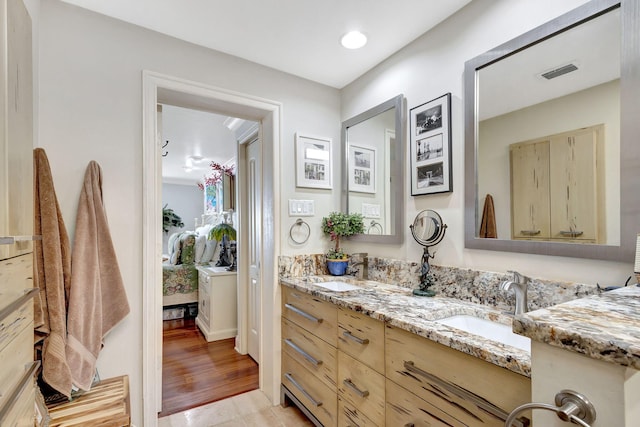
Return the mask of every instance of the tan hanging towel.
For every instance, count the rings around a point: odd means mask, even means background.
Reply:
[[[34,298],[34,318],[36,341],[42,340],[41,358],[42,362],[42,379],[54,389],[68,397],[71,396],[72,383],[70,370],[67,363],[65,350],[67,333],[66,328],[66,304],[71,274],[71,253],[68,235],[56,196],[50,166],[45,151],[37,147],[34,151],[34,233],[42,236],[42,240],[34,243],[34,285],[40,289],[39,298]]]
[[[84,390],[90,390],[95,373],[95,366],[106,334],[129,313],[130,309],[109,230],[102,197],[102,175],[100,166],[95,161],[91,161],[87,168],[80,197],[77,215],[72,260],[72,269],[68,316],[68,332],[66,353],[74,385]]]
[[[481,223],[479,235],[480,238],[497,238],[497,231],[495,219],[494,203],[491,195],[487,194],[485,199]]]

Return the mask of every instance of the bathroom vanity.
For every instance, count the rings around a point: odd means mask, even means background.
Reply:
[[[572,389],[587,396],[595,408],[597,416],[593,426],[607,426],[628,427],[637,426],[640,409],[637,404],[640,391],[640,306],[640,287],[630,286],[620,289],[567,302],[516,317],[513,323],[513,330],[532,339],[531,359],[532,363],[532,401],[549,403],[555,393],[563,389]],[[534,410],[534,424],[549,427],[562,427],[568,424],[560,421],[552,411]]]
[[[451,327],[439,321],[456,315],[465,314],[499,323],[510,323],[509,318],[492,308],[445,297],[421,298],[413,296],[410,289],[373,281],[356,281],[356,289],[330,290],[319,282],[332,279],[321,275],[295,278],[282,278],[282,402],[292,401],[304,411],[315,424],[327,426],[357,425],[361,426],[434,425],[503,426],[508,413],[518,405],[531,401],[530,359],[527,351]],[[517,425],[527,425],[527,419],[519,419]]]

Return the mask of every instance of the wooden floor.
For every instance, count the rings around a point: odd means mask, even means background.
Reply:
[[[258,365],[250,356],[237,354],[234,349],[234,338],[207,343],[199,329],[195,325],[194,319],[180,319],[163,322],[163,350],[162,411],[159,418],[259,388],[258,387]]]

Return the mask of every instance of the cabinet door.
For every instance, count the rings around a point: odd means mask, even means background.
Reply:
[[[360,413],[365,415],[367,419],[376,425],[384,425],[385,413],[385,381],[384,376],[357,360],[340,351],[338,353],[338,394],[348,407],[352,408],[352,414]]]
[[[338,348],[349,355],[380,373],[384,373],[384,323],[365,315],[361,314],[349,309],[340,307],[338,310]]]
[[[387,397],[386,408],[386,426],[393,426],[435,427],[448,427],[452,426],[463,427],[468,427],[468,425],[460,420],[453,417],[437,407],[419,398],[419,397],[397,385],[391,381],[386,380],[386,393]]]
[[[3,54],[1,59],[0,74],[0,112],[0,177],[0,236],[29,236],[33,234],[33,152],[32,50],[31,21],[22,0],[0,0],[0,34]],[[32,244],[28,240],[11,245],[0,245],[0,260],[32,251]]]
[[[290,357],[287,353],[282,353],[282,383],[323,425],[328,427],[337,425],[337,396],[336,391],[328,387],[319,379],[308,372],[306,368]]]
[[[531,383],[530,379],[469,355],[463,353],[401,329],[387,326],[385,340],[386,375],[388,379],[399,385],[445,413],[450,417],[460,421],[460,425],[491,427],[502,427],[508,413],[521,404],[531,402]]]
[[[548,239],[550,235],[550,227],[549,212],[550,208],[549,193],[549,140],[532,143],[513,144],[510,148],[512,227],[512,239]]]
[[[199,301],[198,312],[198,316],[205,324],[207,328],[211,328],[210,317],[211,304],[210,291],[210,286],[207,275],[201,275],[199,278],[199,286],[198,295]]]
[[[297,326],[292,322],[284,318],[282,320],[282,348],[285,353],[305,367],[327,385],[331,390],[336,390],[337,376],[337,349],[309,332]]]
[[[596,144],[598,136],[598,128],[587,128],[568,135],[563,135],[552,139],[550,149],[550,169],[552,186],[550,191],[551,199],[551,237],[555,239],[597,242],[597,179],[596,156]]]

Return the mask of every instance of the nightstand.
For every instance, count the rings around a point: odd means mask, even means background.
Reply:
[[[208,342],[234,337],[237,335],[237,272],[226,271],[226,267],[212,267],[198,266],[198,313],[196,323]]]

